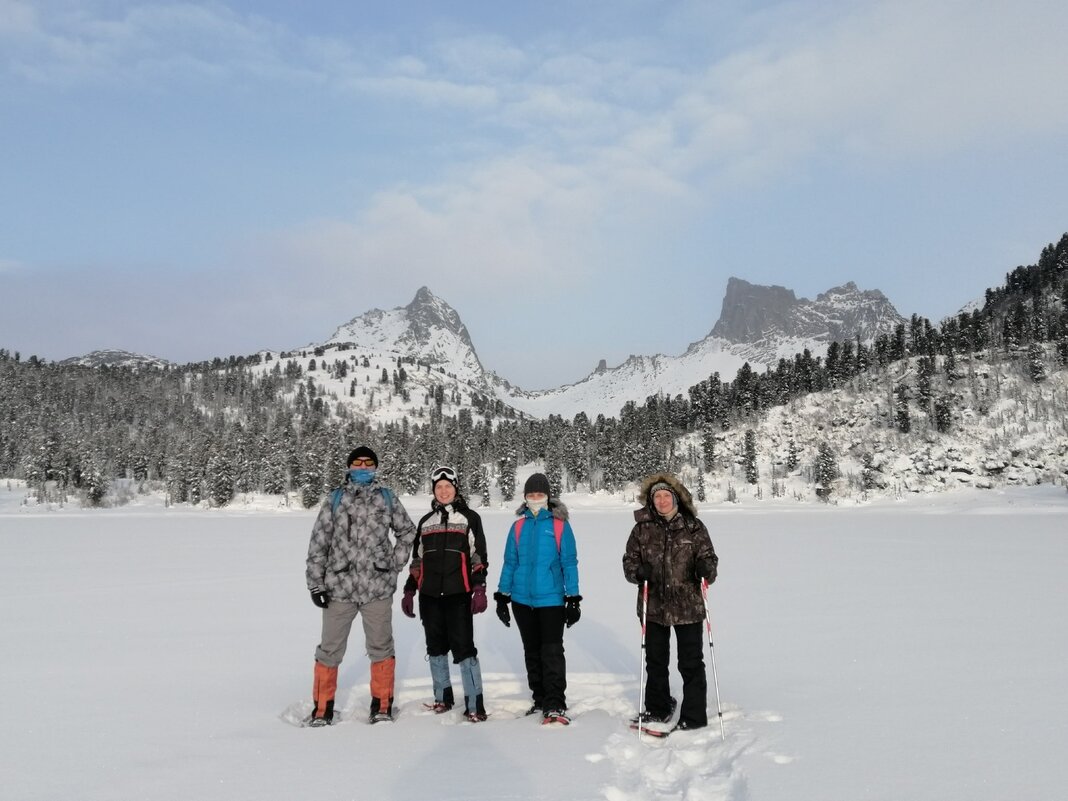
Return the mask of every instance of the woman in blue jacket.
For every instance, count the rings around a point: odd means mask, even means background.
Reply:
[[[517,519],[510,529],[506,542],[498,589],[494,596],[497,606],[497,615],[507,627],[511,622],[510,605],[522,638],[529,687],[532,693],[533,704],[527,714],[542,711],[542,722],[568,724],[571,720],[566,714],[566,666],[563,644],[563,629],[579,621],[581,596],[579,590],[577,549],[566,506],[560,500],[551,498],[550,483],[545,475],[536,472],[524,485],[524,502],[517,511]]]

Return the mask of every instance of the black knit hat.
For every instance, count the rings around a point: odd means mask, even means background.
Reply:
[[[371,458],[374,462],[374,466],[377,468],[379,461],[377,456],[373,450],[366,446],[360,446],[353,450],[349,455],[346,465],[347,467],[352,465],[353,461],[359,458]]]
[[[531,493],[535,493],[539,492],[544,493],[547,497],[551,495],[551,491],[549,482],[546,476],[540,473],[535,473],[530,476],[525,483],[523,491],[523,495],[525,496]]]

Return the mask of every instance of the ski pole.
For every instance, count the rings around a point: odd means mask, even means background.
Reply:
[[[715,686],[717,705],[717,712],[721,733],[721,741],[725,740],[722,708],[720,698],[720,693],[714,651],[712,630],[708,605],[708,583],[706,579],[701,579],[703,600],[706,614],[706,626]]]
[[[646,658],[646,621],[648,602],[648,580],[642,581],[642,599],[640,673],[638,718],[638,729],[639,741],[642,741],[643,737],[642,719],[641,715],[644,708],[644,678]]]

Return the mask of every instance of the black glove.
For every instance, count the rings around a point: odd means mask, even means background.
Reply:
[[[717,566],[715,561],[711,559],[698,559],[695,568],[695,574],[698,580],[706,580],[710,584],[715,581],[717,574]]]
[[[581,616],[580,603],[583,598],[579,595],[574,596],[565,596],[565,623],[568,628],[577,623]]]
[[[652,566],[648,563],[643,562],[638,565],[635,575],[639,583],[650,580],[654,572],[653,571]]]
[[[311,599],[315,606],[324,609],[328,607],[329,603],[329,597],[324,589],[317,588],[310,591]]]
[[[496,614],[501,621],[506,627],[510,627],[511,623],[511,617],[509,607],[511,599],[510,595],[499,592],[495,592],[493,597],[496,602]]]

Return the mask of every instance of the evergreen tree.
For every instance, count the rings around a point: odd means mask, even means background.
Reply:
[[[906,332],[904,323],[900,323],[895,327],[890,345],[889,357],[891,361],[897,361],[903,359],[908,354],[906,344]]]
[[[300,488],[302,505],[307,509],[315,507],[319,502],[324,493],[323,468],[323,456],[318,443],[313,436],[306,445],[302,464]]]
[[[846,366],[842,360],[842,345],[837,341],[832,341],[828,347],[824,367],[827,377],[827,385],[832,389],[840,387],[844,382],[846,375]]]
[[[498,488],[501,493],[502,500],[506,502],[510,502],[515,498],[516,484],[516,457],[514,451],[507,451],[503,457],[501,457],[498,463],[499,467],[498,476]]]
[[[546,465],[546,476],[549,482],[551,491],[551,496],[557,498],[561,495],[563,490],[562,473],[561,465],[558,461],[554,461]]]
[[[870,453],[865,453],[862,458],[862,470],[861,477],[862,485],[865,490],[869,490],[878,488],[879,484],[877,477],[877,471],[874,465],[874,456]]]
[[[715,426],[711,423],[705,422],[702,427],[702,435],[701,439],[702,453],[702,462],[704,471],[713,471],[715,463],[715,450],[716,446],[715,437]]]
[[[233,464],[230,458],[220,449],[214,449],[209,459],[207,472],[209,499],[213,506],[220,507],[227,505],[234,498],[234,488],[235,484],[233,472]]]
[[[490,480],[488,470],[483,463],[478,470],[478,480],[479,492],[481,496],[480,506],[485,507],[490,506]]]
[[[1028,352],[1028,371],[1031,381],[1035,383],[1039,383],[1047,379],[1048,375],[1045,363],[1045,355],[1044,350],[1041,344],[1037,342],[1032,342],[1029,347]]]
[[[917,382],[918,403],[922,411],[929,413],[931,407],[932,397],[932,380],[935,370],[935,364],[933,359],[923,356],[918,359],[917,366],[918,371]]]
[[[816,493],[822,500],[827,501],[832,493],[834,481],[839,478],[840,472],[837,457],[831,445],[826,440],[819,443],[816,461],[814,467],[814,475],[817,486]]]
[[[148,479],[149,467],[149,461],[144,452],[139,452],[134,456],[133,467],[133,478],[138,484],[142,484]]]
[[[947,345],[943,367],[947,382],[952,384],[960,377],[957,373],[957,360],[955,348],[952,344]]]
[[[288,489],[288,478],[287,469],[288,457],[284,449],[284,443],[281,439],[278,427],[274,427],[271,434],[261,437],[260,454],[262,482],[262,488],[265,493],[279,495],[285,493]]]
[[[99,461],[95,455],[88,457],[84,477],[85,498],[88,505],[94,507],[101,505],[111,482],[105,477]]]
[[[749,429],[745,431],[744,440],[744,454],[743,461],[747,483],[756,484],[759,477],[757,462],[756,439],[755,433],[753,429]]]
[[[911,429],[911,422],[909,414],[908,401],[908,388],[906,384],[901,384],[894,390],[895,400],[895,424],[898,431],[902,433],[908,433]]]
[[[800,463],[800,450],[795,439],[790,437],[787,448],[787,454],[784,466],[789,473],[796,470]]]
[[[939,433],[946,433],[950,431],[952,426],[952,409],[950,399],[946,396],[941,396],[934,402],[934,416],[936,428]]]

